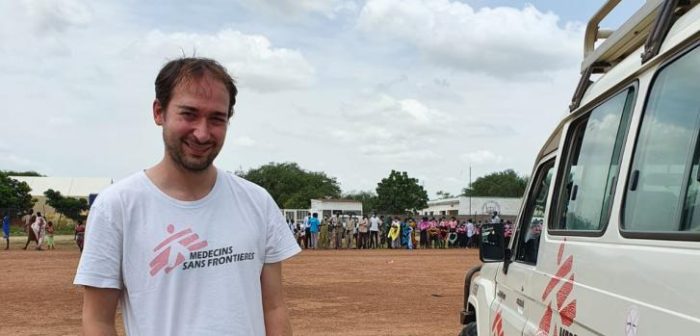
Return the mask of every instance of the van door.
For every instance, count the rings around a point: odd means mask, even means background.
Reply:
[[[525,203],[525,207],[519,219],[512,244],[512,258],[504,263],[504,271],[497,274],[496,281],[496,291],[497,297],[492,306],[494,319],[491,323],[492,334],[500,336],[509,335],[521,335],[530,314],[529,307],[533,307],[532,299],[527,298],[526,289],[536,265],[539,240],[546,211],[545,206],[553,174],[554,158],[548,157],[538,167]]]

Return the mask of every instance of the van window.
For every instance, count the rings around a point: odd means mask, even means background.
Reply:
[[[700,52],[698,47],[661,69],[652,84],[639,133],[629,178],[622,226],[624,231],[655,232],[700,231],[700,174],[698,170],[700,159],[698,136],[700,129]]]
[[[635,89],[631,87],[619,93],[594,109],[586,116],[573,122],[569,134],[567,157],[564,162],[559,206],[555,220],[550,221],[550,228],[557,230],[590,231],[602,231],[608,217],[615,184],[619,170],[620,155],[629,123],[629,117],[634,98]]]
[[[531,192],[528,197],[525,210],[523,213],[523,219],[519,225],[518,234],[517,252],[515,255],[516,260],[526,263],[536,264],[541,233],[546,212],[545,208],[553,173],[554,160],[550,160],[541,166],[534,180],[531,188]]]

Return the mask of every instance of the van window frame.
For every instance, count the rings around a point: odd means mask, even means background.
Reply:
[[[619,165],[617,177],[614,183],[615,187],[619,182],[619,178],[622,166],[622,158],[624,154],[624,148],[630,133],[632,116],[639,97],[639,81],[637,75],[633,78],[623,81],[595,99],[593,104],[585,108],[585,112],[575,112],[579,115],[571,119],[567,127],[562,151],[558,156],[558,160],[553,193],[548,216],[547,233],[556,236],[602,237],[607,230],[612,214],[612,208],[616,195],[614,186],[613,192],[607,209],[601,209],[605,214],[605,219],[598,230],[580,230],[558,229],[550,227],[558,220],[562,210],[562,206],[560,197],[564,187],[565,173],[568,168],[569,161],[574,149],[572,142],[576,140],[576,136],[580,131],[574,128],[580,123],[589,118],[592,112],[597,108],[606,103],[615,97],[627,91],[632,90],[631,105],[629,107],[628,127],[623,137],[619,155]]]
[[[625,220],[624,215],[626,210],[630,179],[633,166],[639,143],[641,129],[644,123],[644,119],[646,115],[650,97],[657,79],[661,72],[673,63],[697,48],[700,48],[700,40],[676,51],[671,57],[662,62],[654,72],[647,90],[644,96],[643,108],[640,115],[640,119],[635,130],[635,137],[630,160],[628,164],[628,176],[626,176],[624,183],[624,189],[622,195],[622,202],[620,210],[618,214],[619,220],[618,231],[622,237],[632,239],[660,240],[681,241],[700,241],[700,233],[677,231],[632,231],[624,229]],[[682,189],[679,195],[679,202],[683,201],[680,194],[685,195],[687,188],[687,181],[688,175],[684,172]],[[677,210],[678,220],[681,220],[680,215],[684,208],[680,207]],[[696,152],[700,144],[700,135],[699,133],[696,142]]]
[[[529,227],[530,223],[525,223],[526,220],[531,220],[532,214],[531,208],[535,205],[537,194],[542,181],[546,178],[546,174],[542,175],[545,169],[553,171],[552,179],[548,188],[551,188],[555,180],[556,166],[557,155],[551,156],[547,154],[539,163],[534,171],[532,183],[528,192],[526,201],[522,213],[517,224],[516,232],[513,238],[515,240],[513,246],[512,261],[515,262],[527,265],[536,266],[539,255],[539,253],[536,262],[531,262],[519,259],[519,248],[521,243],[520,239],[524,231],[525,226]],[[548,218],[550,207],[547,207],[547,202],[549,198],[549,194],[545,202],[545,213],[543,218]],[[542,236],[544,232],[544,224],[540,236],[539,244],[541,244]]]

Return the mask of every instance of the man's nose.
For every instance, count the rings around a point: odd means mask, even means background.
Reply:
[[[205,118],[202,120],[198,121],[196,125],[194,126],[194,130],[193,134],[197,141],[201,143],[207,142],[211,139],[210,126]]]

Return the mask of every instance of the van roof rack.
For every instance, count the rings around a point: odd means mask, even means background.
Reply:
[[[622,0],[608,0],[595,14],[587,24],[584,40],[584,57],[581,67],[581,78],[571,102],[570,111],[577,109],[587,88],[591,83],[590,78],[591,74],[606,72],[641,46],[645,44],[645,50],[641,56],[643,63],[654,57],[658,52],[661,44],[675,19],[687,9],[697,4],[697,0],[647,0],[639,10],[616,30],[600,29],[599,25]],[[606,39],[596,47],[595,43],[601,39]]]

